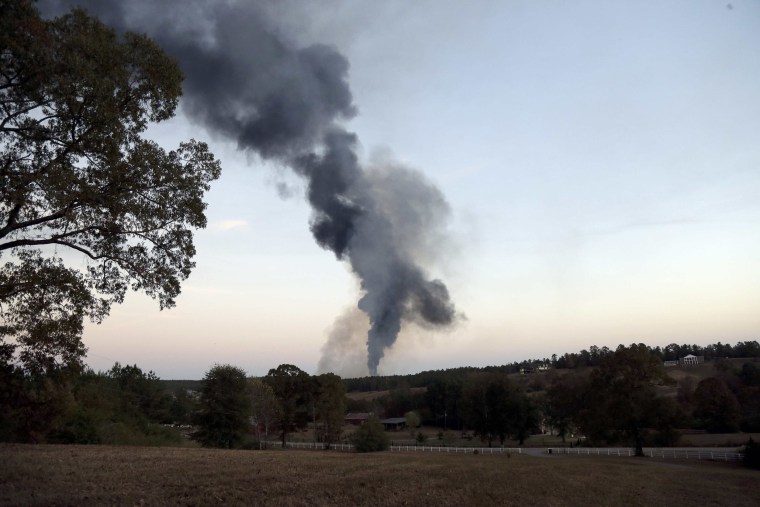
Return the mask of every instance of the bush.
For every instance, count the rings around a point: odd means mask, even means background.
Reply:
[[[390,445],[390,441],[381,422],[375,417],[370,417],[364,424],[360,426],[353,436],[352,441],[357,452],[375,452],[387,450]]]
[[[52,443],[71,444],[96,444],[100,443],[100,438],[98,434],[96,418],[85,410],[79,408],[67,418],[62,429],[52,432],[48,438],[48,442]]]

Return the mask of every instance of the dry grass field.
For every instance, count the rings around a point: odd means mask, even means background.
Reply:
[[[361,454],[315,451],[235,451],[179,448],[140,448],[136,447],[0,445],[0,505],[206,505],[213,504],[290,506],[367,505],[461,506],[466,505],[529,505],[552,506],[577,505],[709,505],[756,506],[760,497],[760,472],[723,464],[664,461],[638,458],[588,458],[572,456],[531,457],[527,456],[407,454],[395,453]]]

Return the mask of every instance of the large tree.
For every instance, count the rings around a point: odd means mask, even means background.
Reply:
[[[282,447],[286,446],[287,435],[303,421],[304,425],[308,420],[307,405],[312,395],[312,383],[308,374],[294,365],[284,364],[270,370],[263,380],[270,385],[280,405],[280,409],[277,414],[279,418],[280,434]]]
[[[175,62],[146,36],[130,33],[119,35],[79,9],[54,20],[42,20],[31,0],[0,0],[0,231],[0,297],[0,348],[28,371],[45,373],[61,365],[78,364],[85,351],[80,338],[85,317],[101,322],[113,304],[122,302],[128,288],[142,291],[159,301],[160,308],[173,307],[182,282],[194,267],[193,229],[206,226],[204,193],[221,172],[219,164],[203,143],[190,141],[169,152],[142,136],[149,123],[173,117],[181,90],[181,74]]]
[[[245,373],[242,369],[229,365],[217,365],[210,369],[204,377],[199,400],[199,409],[194,418],[194,422],[198,429],[192,437],[206,447],[234,448],[239,446],[243,441],[250,428],[251,400],[249,393],[249,385]]]

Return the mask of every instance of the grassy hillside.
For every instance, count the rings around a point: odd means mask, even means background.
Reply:
[[[645,506],[666,504],[755,506],[760,495],[759,472],[723,464],[667,461],[642,458],[592,458],[572,456],[531,457],[526,456],[406,454],[396,453],[366,454],[302,451],[238,451],[195,449],[170,449],[88,446],[2,445],[0,449],[4,464],[0,477],[0,505],[47,505],[164,504],[204,505],[219,503],[274,506],[297,505],[433,505],[437,506],[454,505],[616,505]]]

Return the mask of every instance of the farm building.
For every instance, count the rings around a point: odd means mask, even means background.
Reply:
[[[355,426],[359,426],[365,423],[369,417],[373,415],[372,413],[348,413],[344,418],[344,424],[350,424]]]
[[[384,426],[385,430],[390,430],[397,431],[406,428],[406,419],[403,417],[398,417],[396,418],[389,418],[381,420],[381,422]]]

